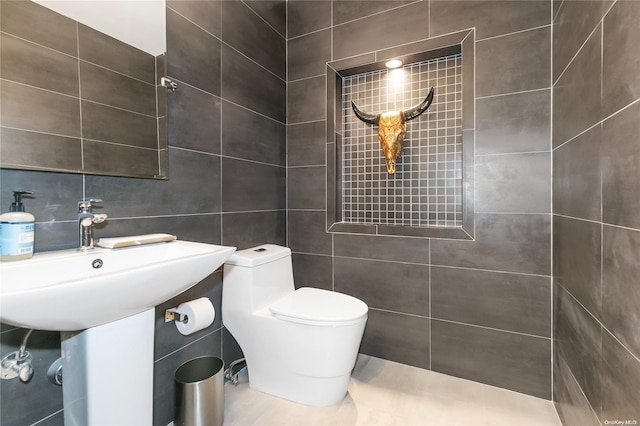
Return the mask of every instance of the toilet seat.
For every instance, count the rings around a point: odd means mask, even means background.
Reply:
[[[322,326],[348,326],[362,321],[367,318],[368,307],[365,303],[354,297],[345,294],[314,288],[303,287],[278,300],[270,306],[270,311],[279,319],[292,322]]]

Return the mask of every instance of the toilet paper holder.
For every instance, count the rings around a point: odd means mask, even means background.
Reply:
[[[165,323],[168,322],[174,321],[181,322],[185,324],[187,324],[189,320],[188,315],[178,312],[178,308],[176,307],[177,308],[173,308],[165,310]]]

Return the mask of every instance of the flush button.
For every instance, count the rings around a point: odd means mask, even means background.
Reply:
[[[268,249],[263,248],[259,248],[254,250],[256,252],[263,252],[267,250]]]

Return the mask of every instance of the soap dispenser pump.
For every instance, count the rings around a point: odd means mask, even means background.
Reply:
[[[35,219],[33,215],[25,212],[24,206],[22,200],[22,195],[33,195],[32,191],[13,191],[14,197],[14,201],[11,205],[8,213],[0,214],[0,261],[10,261],[27,259],[33,256],[34,248]]]

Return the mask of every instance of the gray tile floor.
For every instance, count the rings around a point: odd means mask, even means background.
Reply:
[[[552,402],[494,387],[368,356],[360,355],[353,373],[349,388],[349,393],[341,404],[329,407],[310,407],[278,398],[253,390],[249,387],[246,369],[241,374],[238,386],[225,384],[225,426],[440,426],[449,425],[472,426],[480,425],[493,426],[509,425],[528,426],[562,426]]]

